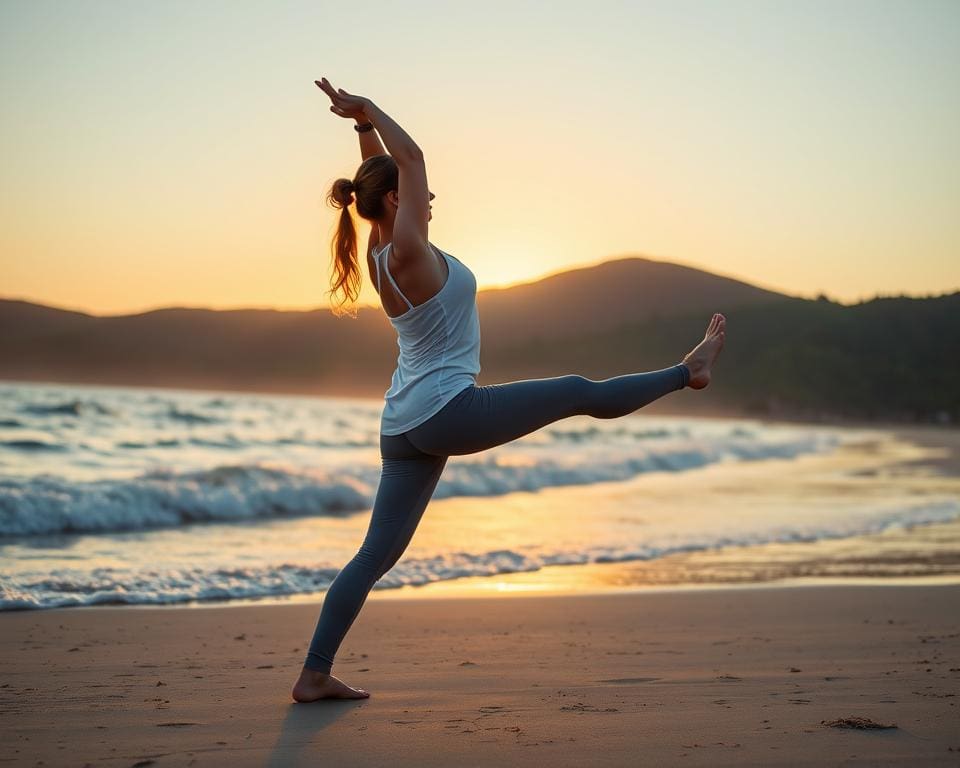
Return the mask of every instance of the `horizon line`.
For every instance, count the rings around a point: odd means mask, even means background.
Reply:
[[[779,289],[762,285],[744,278],[712,271],[699,266],[672,260],[652,258],[646,255],[626,255],[613,257],[598,261],[574,264],[531,278],[509,283],[478,286],[478,294],[485,291],[504,290],[534,284],[562,274],[593,268],[620,261],[637,260],[668,264],[689,269],[746,284],[758,289],[780,294],[787,298],[816,301],[822,297],[831,303],[848,307],[870,302],[878,299],[899,298],[922,299],[940,298],[960,292],[960,286],[937,293],[888,293],[879,292],[857,300],[844,301],[830,296],[825,290],[819,290],[813,295],[791,294]],[[264,311],[302,313],[329,310],[334,306],[326,303],[309,306],[244,305],[224,306],[169,304],[156,305],[146,308],[105,313],[48,303],[42,300],[27,298],[20,296],[0,296],[0,301],[12,301],[95,317],[125,317],[147,314],[160,311],[185,310],[222,312],[241,311]],[[358,302],[354,306],[358,311],[362,309],[382,309],[378,303]]]

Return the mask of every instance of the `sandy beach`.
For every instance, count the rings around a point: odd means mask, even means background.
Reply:
[[[374,590],[340,651],[334,674],[373,693],[367,701],[296,704],[290,697],[320,605],[319,600],[289,604],[214,605],[202,607],[91,607],[9,612],[0,615],[0,695],[5,764],[29,766],[249,766],[654,765],[957,765],[959,761],[960,585],[949,575],[942,583],[807,584],[687,587],[492,597],[416,590]],[[924,465],[951,476],[957,472],[957,432],[918,428],[898,432],[918,444],[942,449]],[[888,728],[838,728],[843,719],[863,718]]]
[[[371,691],[367,701],[295,704],[289,696],[317,610],[311,605],[189,609],[87,608],[2,615],[2,700],[6,763],[14,765],[245,765],[430,766],[516,764],[543,765],[956,765],[960,757],[957,702],[960,677],[959,585],[938,586],[810,586],[509,598],[383,600],[372,594],[342,650],[334,673]],[[859,716],[896,729],[845,729],[822,722]]]

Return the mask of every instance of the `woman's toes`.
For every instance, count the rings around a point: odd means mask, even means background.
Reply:
[[[336,678],[331,678],[336,682],[335,694],[337,697],[354,699],[365,698],[370,695],[364,689],[354,688],[348,685],[342,681]]]
[[[347,699],[361,699],[369,697],[369,693],[361,689],[354,689],[350,687],[346,687],[345,689],[335,693],[333,697]]]

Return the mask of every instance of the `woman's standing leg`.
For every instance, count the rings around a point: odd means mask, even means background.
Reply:
[[[374,584],[395,565],[409,543],[433,494],[447,461],[447,457],[428,455],[417,450],[402,436],[381,435],[382,471],[369,525],[363,543],[356,554],[339,573],[326,592],[318,622],[304,664],[304,669],[319,673],[322,678],[330,674],[336,652],[358,614]],[[311,681],[310,675],[305,670],[294,689],[294,698],[301,702],[328,697],[335,692],[336,686],[319,689]]]
[[[450,456],[479,452],[514,440],[561,419],[577,415],[589,415],[596,418],[609,419],[626,415],[667,394],[684,388],[690,381],[690,370],[683,363],[660,370],[624,375],[596,381],[574,374],[549,378],[532,379],[465,389],[428,421],[406,433],[412,444],[425,453]]]

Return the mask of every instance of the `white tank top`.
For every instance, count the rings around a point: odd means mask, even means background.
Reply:
[[[408,306],[408,310],[396,317],[389,318],[398,333],[399,356],[390,387],[385,394],[385,404],[381,418],[381,434],[398,435],[426,421],[460,392],[476,383],[476,376],[480,371],[480,328],[476,297],[477,283],[472,271],[459,260],[430,243],[430,247],[442,255],[449,266],[447,280],[439,292],[416,307],[404,296],[389,271],[388,260],[389,242],[379,254],[374,250],[378,294],[380,290],[380,261],[396,292]]]

